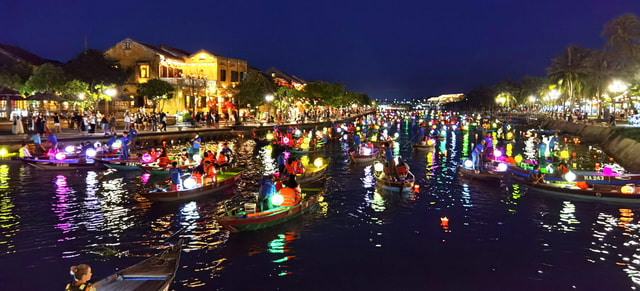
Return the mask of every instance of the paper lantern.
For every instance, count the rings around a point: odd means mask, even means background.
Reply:
[[[571,182],[575,181],[576,177],[576,175],[572,172],[570,171],[565,174],[565,179],[570,182]]]
[[[192,178],[188,178],[184,180],[183,183],[184,188],[188,189],[192,189],[196,187],[197,186],[197,182]]]
[[[284,201],[284,197],[280,194],[274,194],[270,199],[272,204],[276,206],[277,206],[281,205]]]
[[[622,187],[621,188],[621,193],[626,194],[633,194],[635,191],[635,187],[632,185],[626,185]]]

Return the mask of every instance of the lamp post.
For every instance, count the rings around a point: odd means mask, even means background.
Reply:
[[[624,93],[627,89],[627,85],[622,82],[618,80],[614,80],[612,84],[608,86],[608,88],[610,92],[618,94],[619,93]],[[614,113],[615,111],[615,103],[617,103],[618,102],[614,102]],[[621,95],[618,95],[613,98],[612,99],[619,97]]]
[[[108,97],[113,98],[116,94],[117,92],[115,88],[109,88],[104,91],[105,95],[110,96]],[[109,112],[108,101],[105,100],[105,114],[108,114]]]
[[[265,100],[266,100],[268,106],[267,113],[267,118],[266,122],[268,123],[270,119],[271,102],[274,100],[274,96],[271,94],[269,94],[265,96]]]

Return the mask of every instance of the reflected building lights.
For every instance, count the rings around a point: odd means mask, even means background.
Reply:
[[[20,231],[20,224],[19,217],[13,213],[14,208],[15,206],[8,190],[9,188],[9,166],[4,164],[0,166],[0,235],[2,238],[0,241],[0,254],[7,254],[15,252],[15,246],[12,238]]]

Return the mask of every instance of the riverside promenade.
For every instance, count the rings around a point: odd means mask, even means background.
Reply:
[[[239,124],[235,124],[223,121],[215,126],[210,126],[204,125],[195,127],[190,123],[178,123],[171,125],[167,125],[167,130],[162,132],[146,130],[139,130],[136,138],[134,147],[157,146],[162,145],[163,142],[179,144],[191,140],[197,132],[202,137],[204,141],[215,140],[224,140],[232,138],[245,137],[249,137],[254,129],[261,134],[273,129],[273,127],[277,123],[267,123],[250,120]],[[98,133],[88,134],[80,132],[76,129],[62,128],[60,133],[53,133],[57,138],[60,145],[74,145],[83,142],[89,141],[93,143],[97,141],[102,142],[106,142],[110,139],[112,135],[106,135],[102,132]],[[371,112],[366,112],[359,114],[353,114],[346,116],[338,116],[328,119],[323,119],[318,121],[310,120],[301,123],[297,123],[292,121],[279,123],[279,126],[284,127],[297,125],[302,128],[307,129],[315,126],[322,127],[326,127],[330,126],[332,122],[339,123],[343,123],[346,119],[352,121]],[[32,132],[18,135],[5,131],[0,136],[0,149],[4,148],[11,152],[18,151],[22,143],[32,144],[31,138],[35,133]],[[124,131],[123,127],[118,127],[116,132],[120,137]],[[43,146],[47,144],[47,135],[41,137]]]

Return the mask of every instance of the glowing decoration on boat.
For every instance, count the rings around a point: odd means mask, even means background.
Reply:
[[[66,154],[71,154],[75,152],[75,147],[70,145],[71,146],[66,146],[64,150],[64,152],[68,153]]]
[[[116,149],[116,150],[121,148],[122,146],[122,141],[118,139],[119,140],[114,141],[114,143],[112,145],[112,149]]]
[[[516,163],[518,163],[518,164],[522,162],[523,159],[521,155],[517,155],[515,158]]]
[[[323,159],[321,158],[316,158],[313,163],[315,166],[319,168],[323,166]]]
[[[96,155],[96,150],[92,148],[88,148],[90,149],[87,149],[85,153],[87,158],[94,158]]]
[[[149,153],[145,153],[144,155],[143,153],[142,160],[143,162],[148,163],[150,162],[152,157],[151,156]]]
[[[281,205],[284,201],[284,197],[280,194],[274,194],[270,199],[272,204],[276,206],[277,206]]]
[[[635,191],[635,187],[632,185],[624,185],[626,186],[622,186],[620,191],[624,194],[633,194]]]
[[[271,140],[273,140],[274,136],[272,133],[268,133],[266,136],[266,139],[270,141]]]
[[[192,189],[196,187],[197,186],[197,182],[192,178],[188,178],[184,180],[183,183],[184,188],[188,189]]]
[[[497,167],[496,166],[496,170],[500,172],[504,172],[507,171],[508,166],[506,165],[508,164],[503,163],[499,163]]]
[[[377,161],[374,165],[374,170],[378,172],[379,172],[383,171],[384,167],[384,165],[382,163],[378,162]]]
[[[6,157],[8,155],[8,151],[4,148],[0,149],[0,156],[2,157]]]
[[[293,133],[298,136],[301,135],[301,131],[298,129]]]
[[[441,136],[446,136],[447,133],[446,130],[443,130],[440,132]]]
[[[427,145],[431,146],[435,145],[435,141],[434,139],[430,139],[428,140],[427,141]]]
[[[560,153],[562,159],[567,159],[569,158],[569,154],[568,151],[564,150]]]
[[[511,132],[507,132],[506,135],[506,139],[508,140],[512,140],[513,138],[513,133]]]
[[[361,153],[364,155],[370,155],[371,153],[371,148],[367,147],[362,147],[361,149]]]
[[[282,143],[288,144],[290,141],[288,137],[283,137],[282,141],[284,142]]]
[[[473,163],[472,161],[467,159],[466,161],[465,159],[464,166],[467,168],[473,168]]]
[[[502,152],[499,150],[495,150],[493,151],[494,157],[498,158],[502,156]]]
[[[571,182],[575,181],[576,177],[576,175],[572,172],[570,171],[565,174],[565,179],[570,182]]]
[[[55,154],[55,158],[58,160],[62,160],[61,161],[65,159],[66,157],[66,156],[63,152],[59,152]]]
[[[200,163],[202,160],[201,156],[199,154],[195,154],[194,156],[193,154],[193,159],[196,163]]]
[[[399,133],[397,131],[394,135],[395,138],[397,139],[399,137]]]

